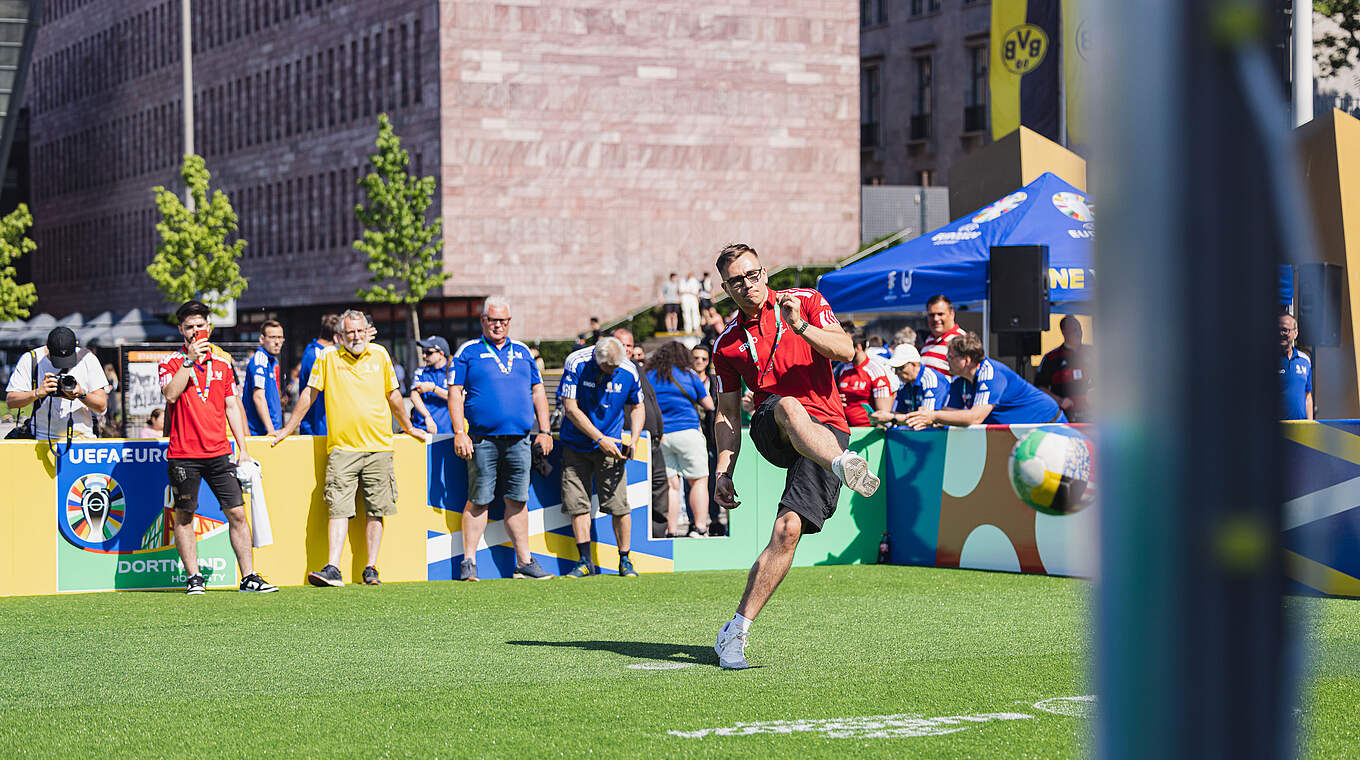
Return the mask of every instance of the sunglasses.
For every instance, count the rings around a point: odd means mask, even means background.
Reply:
[[[437,353],[440,353],[439,349],[432,348],[422,349],[422,355],[429,355]]]
[[[729,278],[724,281],[727,286],[732,289],[744,289],[753,286],[758,283],[761,276],[765,273],[765,269],[762,267],[733,277]]]

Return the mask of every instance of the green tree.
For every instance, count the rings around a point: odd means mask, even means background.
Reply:
[[[18,284],[13,280],[17,273],[13,263],[20,257],[35,250],[37,244],[26,235],[33,222],[32,217],[26,204],[21,203],[15,210],[0,220],[0,322],[30,317],[29,308],[37,301],[36,287],[31,283]]]
[[[369,157],[373,170],[358,181],[368,200],[367,209],[362,203],[356,206],[356,215],[364,231],[353,247],[368,256],[367,267],[371,274],[368,287],[359,289],[356,296],[367,302],[408,305],[411,342],[421,339],[417,304],[432,290],[441,286],[451,275],[443,270],[440,218],[426,219],[436,189],[433,177],[415,177],[408,172],[410,160],[385,113],[378,117],[377,151]],[[415,350],[413,345],[410,355],[414,365]]]
[[[238,218],[225,193],[218,191],[209,192],[210,175],[201,156],[186,154],[181,175],[189,192],[189,204],[184,203],[179,196],[162,186],[153,187],[155,201],[163,219],[155,225],[160,238],[155,257],[146,270],[167,300],[174,305],[195,298],[203,300],[219,315],[225,314],[225,300],[239,297],[247,288],[247,280],[241,275],[238,261],[247,242],[239,238],[229,243],[227,238],[238,231]]]
[[[1360,0],[1313,0],[1313,10],[1332,19],[1340,28],[1340,33],[1326,32],[1315,39],[1314,55],[1323,77],[1333,77],[1340,73],[1355,69],[1360,59]]]

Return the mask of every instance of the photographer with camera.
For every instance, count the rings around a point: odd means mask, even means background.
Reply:
[[[91,351],[79,348],[77,337],[69,328],[60,326],[50,330],[45,346],[24,353],[16,363],[7,388],[6,402],[10,408],[17,409],[32,404],[30,434],[21,433],[12,437],[35,438],[41,440],[54,440],[64,438],[95,438],[95,417],[106,410],[108,402],[108,382],[97,358]]]
[[[462,525],[463,558],[460,568],[461,580],[477,581],[475,556],[487,526],[487,509],[499,494],[505,500],[504,522],[516,554],[515,578],[551,579],[529,552],[527,502],[534,447],[545,457],[553,449],[548,404],[538,367],[526,344],[508,338],[511,317],[509,302],[494,295],[486,299],[481,317],[482,337],[463,343],[453,355],[448,392],[448,403],[456,455],[468,461],[468,501],[465,506]],[[531,428],[539,430],[531,442]]]

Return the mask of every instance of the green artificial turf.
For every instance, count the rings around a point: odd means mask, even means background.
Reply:
[[[268,596],[213,590],[203,597],[135,592],[1,599],[0,745],[6,756],[192,756],[421,757],[878,756],[1047,758],[1080,756],[1089,748],[1090,719],[1036,710],[1036,701],[1093,694],[1087,671],[1090,630],[1087,583],[1070,579],[907,567],[837,566],[794,569],[753,628],[748,657],[756,668],[732,673],[717,668],[712,646],[718,627],[731,616],[745,573],[705,572],[566,580],[415,583],[338,589],[288,588]],[[1342,728],[1357,694],[1354,604],[1324,602],[1312,633],[1327,640],[1319,655],[1347,672],[1320,679],[1309,736]],[[883,738],[871,736],[833,738],[807,724],[785,724],[785,734],[673,736],[752,723],[911,715],[926,719],[993,713],[1031,716],[1006,720],[915,723],[954,733]],[[669,671],[629,668],[655,662],[686,665]],[[1350,751],[1338,730],[1331,757]],[[912,728],[899,718],[886,731]]]

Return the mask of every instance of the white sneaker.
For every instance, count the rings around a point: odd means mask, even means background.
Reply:
[[[744,669],[749,667],[744,651],[749,633],[742,630],[729,621],[718,632],[715,650],[718,656],[720,666],[725,669]]]
[[[867,460],[852,451],[848,451],[831,463],[833,471],[847,487],[863,496],[868,497],[873,495],[879,487],[880,479],[873,474]]]

